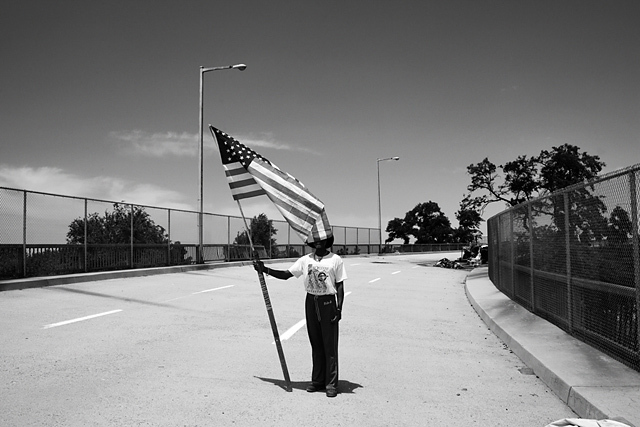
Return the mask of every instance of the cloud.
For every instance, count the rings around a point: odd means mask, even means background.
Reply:
[[[264,134],[262,138],[258,137],[248,136],[244,137],[244,136],[235,137],[240,142],[251,148],[259,147],[262,148],[266,148],[275,150],[298,151],[309,153],[315,155],[320,155],[320,153],[306,147],[292,146],[288,144],[276,141],[268,134]],[[213,140],[211,143],[211,147],[213,147]]]
[[[198,147],[199,135],[185,132],[181,133],[174,132],[158,133],[152,133],[139,130],[131,131],[113,131],[109,133],[110,138],[118,142],[122,150],[129,154],[153,157],[198,157]],[[259,136],[234,136],[237,140],[253,149],[264,148],[275,150],[300,151],[318,155],[318,153],[305,147],[297,147],[281,142],[275,141],[271,135],[266,133]],[[208,130],[206,130],[203,139],[203,147],[206,152],[217,151],[215,143]]]
[[[194,157],[198,155],[198,140],[199,136],[185,132],[181,133],[170,132],[162,133],[151,133],[139,130],[135,130],[127,132],[110,132],[109,136],[120,143],[125,151],[146,156],[155,157],[178,156]]]
[[[79,176],[54,167],[47,167],[33,168],[28,166],[14,167],[0,164],[0,186],[54,194],[81,197],[111,201],[125,201],[143,205],[165,207],[177,209],[194,210],[195,207],[184,202],[184,197],[182,193],[170,190],[151,184],[137,184],[120,178],[101,176],[90,178]]]

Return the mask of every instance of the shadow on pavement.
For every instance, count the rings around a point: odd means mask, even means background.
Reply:
[[[91,296],[114,299],[129,302],[160,307],[169,308],[179,308],[170,304],[160,303],[125,297],[121,297],[107,294],[76,289],[65,287],[47,287],[49,288],[42,288],[49,291],[60,291],[81,294]]]
[[[340,394],[350,394],[354,393],[356,389],[364,387],[362,385],[348,381],[344,380],[340,380],[338,383],[338,390]],[[277,379],[258,377],[254,377],[261,380],[272,384],[286,391],[286,383],[284,379]],[[291,385],[292,389],[294,389],[306,391],[307,386],[311,383],[308,381],[301,381],[293,382],[292,380]]]

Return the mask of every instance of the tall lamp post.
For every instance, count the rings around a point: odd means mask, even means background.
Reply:
[[[392,157],[383,159],[377,158],[377,167],[378,189],[378,218],[379,240],[380,248],[379,252],[381,252],[382,244],[381,218],[381,202],[380,179],[380,167],[379,165],[381,161],[387,161],[391,160],[398,161],[400,157]]]
[[[203,169],[203,135],[204,131],[203,126],[203,112],[204,102],[203,98],[204,86],[204,74],[211,71],[230,69],[237,69],[241,71],[246,69],[246,64],[235,64],[235,65],[216,67],[206,68],[202,66],[200,68],[200,81],[199,104],[199,205],[198,228],[198,248],[197,263],[204,263],[203,244]]]

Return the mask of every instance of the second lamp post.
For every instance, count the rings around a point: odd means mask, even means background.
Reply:
[[[382,250],[382,241],[381,220],[381,202],[380,179],[380,169],[379,165],[381,161],[387,161],[392,160],[396,161],[399,160],[399,157],[391,157],[389,158],[377,159],[377,167],[378,189],[378,218],[379,240],[380,248],[379,252],[383,251]]]

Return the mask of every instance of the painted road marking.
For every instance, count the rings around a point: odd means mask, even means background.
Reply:
[[[236,285],[229,285],[227,286],[226,286],[210,289],[205,290],[192,293],[191,295],[193,295],[210,292],[216,291],[222,289],[229,288],[234,286]]]
[[[283,334],[280,336],[281,341],[287,340],[288,339],[292,336],[301,328],[306,324],[306,321],[307,320],[303,319],[290,328]],[[275,345],[275,341],[271,343]]]
[[[180,299],[186,298],[192,295],[196,295],[198,294],[210,292],[235,286],[236,285],[229,285],[227,286],[204,290],[202,291],[194,292],[188,295],[185,295],[166,300],[162,301],[162,303],[166,303],[174,301]]]
[[[106,312],[88,316],[83,317],[69,320],[51,324],[45,325],[42,329],[47,329],[65,325],[74,323],[91,319],[112,314],[117,313],[124,310],[118,309],[119,310],[114,310]]]
[[[394,272],[390,273],[393,275],[400,273],[402,271],[396,271]]]
[[[369,283],[373,283],[377,281],[381,280],[381,278],[378,278],[374,279],[368,282]]]
[[[306,324],[306,320],[304,319],[303,319],[290,328],[284,333],[280,336],[280,340],[283,341],[287,340],[290,338],[300,329]],[[350,292],[346,292],[345,294],[345,298],[350,294],[352,293]],[[275,345],[275,340],[271,343]]]

